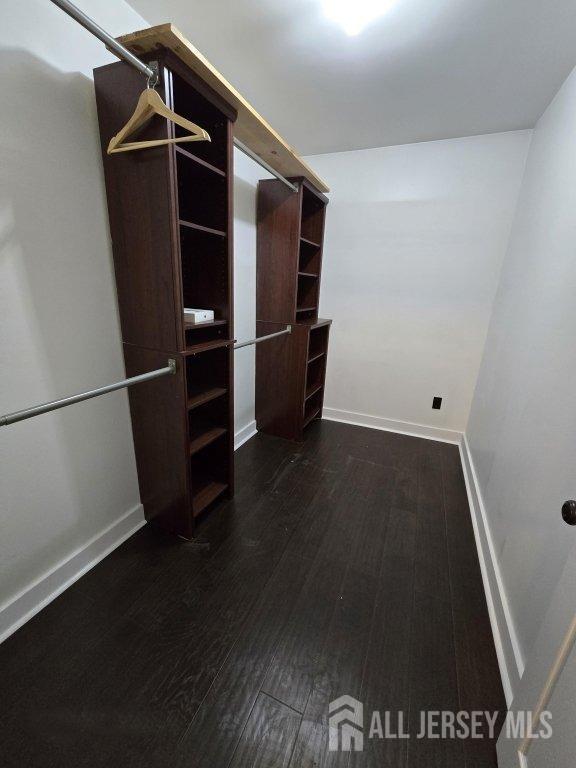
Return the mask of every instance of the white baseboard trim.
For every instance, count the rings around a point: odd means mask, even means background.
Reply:
[[[460,444],[461,459],[467,490],[474,531],[491,624],[506,701],[509,707],[524,671],[524,661],[509,606],[490,529],[480,486],[467,439],[465,434]]]
[[[142,504],[138,505],[91,539],[84,545],[6,603],[0,607],[0,643],[13,633],[36,614],[145,524],[144,514]]]
[[[255,419],[246,425],[235,433],[234,438],[234,449],[235,451],[257,433],[256,423]]]
[[[459,444],[462,438],[462,433],[458,431],[428,426],[359,413],[324,407],[322,419],[347,423],[355,425],[387,431],[444,442]]]

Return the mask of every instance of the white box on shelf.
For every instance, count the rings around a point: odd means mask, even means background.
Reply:
[[[184,315],[185,321],[192,324],[196,324],[213,321],[214,319],[214,311],[212,310],[200,309],[184,308]]]

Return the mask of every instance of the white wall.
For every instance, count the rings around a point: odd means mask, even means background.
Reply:
[[[0,327],[0,413],[8,412],[120,379],[124,374],[91,69],[114,59],[99,42],[46,0],[28,0],[24,3],[3,3],[0,28],[0,86],[5,106],[0,112],[0,300],[3,312]],[[0,430],[0,607],[126,514],[131,526],[142,519],[126,392],[120,392]],[[123,0],[83,0],[78,4],[114,35],[147,25]]]
[[[103,46],[63,13],[44,0],[3,7],[0,34],[0,87],[11,108],[0,113],[0,293],[2,312],[0,331],[0,413],[4,413],[123,378],[124,372],[92,78],[92,68],[114,60]],[[0,430],[0,636],[28,610],[32,610],[105,546],[112,546],[142,521],[126,392],[119,392]],[[256,229],[256,180],[266,176],[253,161],[235,151],[235,317],[237,338],[255,337]],[[254,348],[247,348],[236,355],[235,428],[239,442],[254,432]],[[122,0],[86,0],[76,3],[114,35],[149,25]]]
[[[256,337],[256,217],[257,183],[260,178],[271,178],[255,162],[235,148],[234,155],[235,174],[234,183],[234,296],[235,337],[240,341]],[[235,354],[235,422],[236,444],[244,441],[255,432],[255,346],[240,349]]]
[[[560,512],[563,501],[576,496],[576,362],[575,345],[576,313],[576,114],[576,70],[564,85],[534,131],[508,252],[504,264],[469,422],[467,434],[494,545],[495,554],[511,616],[510,633],[516,633],[521,664],[528,655],[574,539],[574,532],[562,522]]]
[[[466,424],[502,259],[505,251],[531,133],[526,131],[314,156],[306,159],[331,187],[327,218],[320,314],[333,319],[325,403],[328,415],[340,416],[354,412],[370,416],[357,421],[377,423],[384,419],[461,431]],[[441,411],[431,409],[434,395],[444,397]]]

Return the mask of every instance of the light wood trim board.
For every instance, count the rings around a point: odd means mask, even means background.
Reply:
[[[235,136],[282,175],[286,177],[304,177],[320,192],[329,192],[329,188],[268,123],[181,33],[173,24],[162,24],[119,37],[118,41],[134,53],[140,55],[152,52],[159,47],[164,47],[170,50],[230,104],[237,110],[238,116],[234,129]]]

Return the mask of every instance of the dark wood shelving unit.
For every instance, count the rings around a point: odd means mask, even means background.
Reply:
[[[327,354],[331,320],[319,319],[311,323],[300,323],[293,325],[291,334],[257,346],[256,353],[256,410],[257,426],[260,431],[293,440],[302,441],[305,427],[315,419],[321,417],[323,401]],[[283,329],[283,324],[258,321],[257,326],[258,335],[265,335]]]
[[[147,519],[172,532],[188,538],[193,536],[196,518],[223,496],[233,495],[233,345],[232,224],[233,134],[234,110],[174,54],[159,47],[151,57],[160,64],[158,90],[169,107],[206,129],[213,140],[110,155],[105,154],[108,141],[127,121],[145,84],[141,76],[123,61],[99,68],[94,72],[125,361],[128,376],[165,366],[169,356],[177,360],[177,373],[128,390],[141,495]],[[140,139],[173,138],[182,129],[156,117],[141,131]],[[186,322],[183,307],[214,309],[214,322],[194,324]]]
[[[325,211],[328,200],[325,195],[318,192],[305,179],[292,179],[298,186],[298,193],[293,192],[278,180],[260,181],[258,189],[257,304],[257,319],[263,321],[291,323],[317,320],[318,314],[322,259]]]
[[[256,415],[258,430],[290,439],[302,440],[304,428],[316,418],[321,417],[329,333],[331,320],[318,320],[325,216],[328,199],[303,178],[291,179],[299,188],[295,194],[278,180],[260,181],[258,191],[257,304],[258,336],[281,330],[287,323],[292,325],[292,334],[258,346],[256,354]]]

